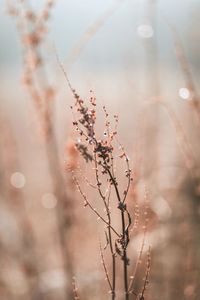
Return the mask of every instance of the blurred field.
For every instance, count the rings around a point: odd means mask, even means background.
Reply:
[[[130,160],[133,180],[126,201],[132,221],[128,254],[130,261],[128,268],[128,281],[133,280],[134,293],[125,298],[123,287],[123,274],[119,256],[117,262],[116,299],[163,300],[177,299],[196,300],[200,299],[200,255],[198,250],[200,243],[199,225],[200,217],[200,152],[199,134],[200,130],[199,89],[199,33],[198,29],[199,1],[107,1],[87,1],[83,4],[81,0],[72,2],[59,1],[42,10],[51,1],[31,2],[10,1],[12,7],[19,6],[18,14],[10,16],[6,8],[2,15],[0,32],[1,36],[0,137],[0,300],[29,300],[114,299],[110,293],[99,245],[99,239],[104,247],[106,240],[106,227],[88,207],[84,207],[84,202],[72,177],[71,169],[75,173],[81,186],[95,208],[106,217],[98,195],[89,183],[95,186],[94,168],[83,160],[75,147],[80,138],[72,124],[73,118],[70,106],[74,106],[75,100],[62,68],[66,71],[73,89],[86,101],[91,98],[91,89],[97,100],[97,123],[96,132],[101,140],[105,139],[105,120],[103,110],[104,104],[112,121],[114,115],[119,115],[118,137],[126,150],[126,154]],[[114,166],[120,193],[126,184],[125,168],[119,157],[121,149],[117,146]],[[44,36],[35,46],[29,36],[37,28],[38,16],[40,16]],[[121,229],[115,202],[115,195],[111,193],[112,222],[117,231]],[[23,12],[35,12],[35,19],[26,19],[30,23],[23,32]],[[103,252],[110,277],[113,266],[108,248]],[[32,66],[34,53],[41,57],[41,64]],[[145,279],[148,269],[148,251],[151,246],[149,278]],[[37,89],[42,101],[37,107],[37,95],[33,93],[33,87]],[[28,84],[25,75],[32,80]],[[107,182],[103,178],[102,183],[106,186]],[[31,52],[31,60],[26,59]]]

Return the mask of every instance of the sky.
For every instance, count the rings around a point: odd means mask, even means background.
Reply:
[[[142,44],[137,34],[137,29],[144,21],[145,11],[144,7],[148,0],[125,0],[99,29],[92,39],[88,41],[76,63],[103,66],[119,66],[123,63],[130,65],[137,65],[138,57],[142,50]],[[58,0],[53,10],[50,29],[49,43],[56,46],[59,54],[63,60],[70,56],[71,50],[75,47],[89,27],[105,12],[117,2],[113,0]],[[158,46],[160,50],[161,60],[165,61],[165,56],[172,52],[172,42],[170,32],[165,20],[165,17],[174,24],[185,42],[187,41],[188,30],[192,15],[192,11],[198,3],[198,0],[158,0],[157,3],[157,34]],[[10,17],[5,14],[5,0],[0,0],[1,13],[0,20],[0,39],[1,43],[0,52],[0,63],[1,67],[11,67],[15,68],[20,62],[20,46],[14,22]],[[44,1],[40,0],[33,0],[34,6],[40,7]]]

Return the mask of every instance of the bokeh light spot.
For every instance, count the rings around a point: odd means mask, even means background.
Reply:
[[[45,193],[42,197],[41,199],[42,205],[44,208],[51,209],[55,208],[57,204],[57,199],[54,194],[50,193]]]
[[[152,38],[154,34],[154,31],[151,25],[147,24],[141,24],[143,25],[139,25],[137,29],[137,34],[142,38]]]
[[[184,100],[188,100],[192,97],[191,96],[189,89],[185,88],[180,88],[179,90],[179,94],[180,98],[182,98]]]
[[[53,289],[62,288],[66,285],[66,276],[62,269],[56,269],[54,270],[50,270],[45,272],[40,275],[40,283],[41,289],[45,292],[46,292]]]
[[[23,188],[26,182],[25,176],[20,172],[16,172],[12,174],[10,180],[12,186],[19,189]]]

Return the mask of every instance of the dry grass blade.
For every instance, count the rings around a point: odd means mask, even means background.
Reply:
[[[179,62],[185,81],[186,85],[189,90],[191,94],[191,100],[192,106],[196,114],[197,121],[200,122],[200,106],[199,99],[200,99],[196,88],[191,69],[190,65],[187,58],[185,54],[184,48],[178,33],[175,27],[167,20],[166,22],[171,30],[172,35],[174,42],[175,52],[177,57],[177,61]]]
[[[107,281],[111,291],[113,294],[113,289],[109,276],[107,268],[104,257],[103,253],[102,244],[101,246],[101,241],[99,240],[100,253],[101,259],[101,260],[103,267],[106,278]]]
[[[95,21],[85,32],[78,42],[77,42],[76,46],[72,49],[68,55],[66,62],[66,66],[67,70],[69,70],[71,66],[75,63],[83,50],[92,37],[96,34],[105,23],[115,12],[121,5],[122,3],[126,1],[127,0],[117,0],[113,5],[96,20]]]

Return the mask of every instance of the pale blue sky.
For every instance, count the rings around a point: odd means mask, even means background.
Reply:
[[[116,65],[121,63],[125,59],[129,59],[131,63],[136,64],[138,54],[141,50],[141,44],[136,33],[137,26],[143,21],[143,12],[144,4],[148,0],[127,0],[121,6],[106,22],[84,49],[79,59],[79,63],[106,65]],[[53,13],[51,23],[51,28],[50,41],[55,44],[62,58],[66,57],[72,48],[73,48],[89,26],[117,0],[57,0]],[[164,13],[170,21],[174,23],[182,36],[183,40],[187,41],[188,32],[187,31],[192,19],[192,10],[200,0],[158,0],[158,34],[159,46],[161,50],[161,56],[171,52],[171,39],[169,31],[163,17]],[[1,13],[0,24],[0,39],[1,43],[0,54],[0,65],[12,65],[13,67],[18,64],[20,56],[20,51],[18,39],[14,23],[9,16],[6,16],[3,9],[5,1],[0,0]],[[41,5],[42,0],[33,0],[34,5]]]

